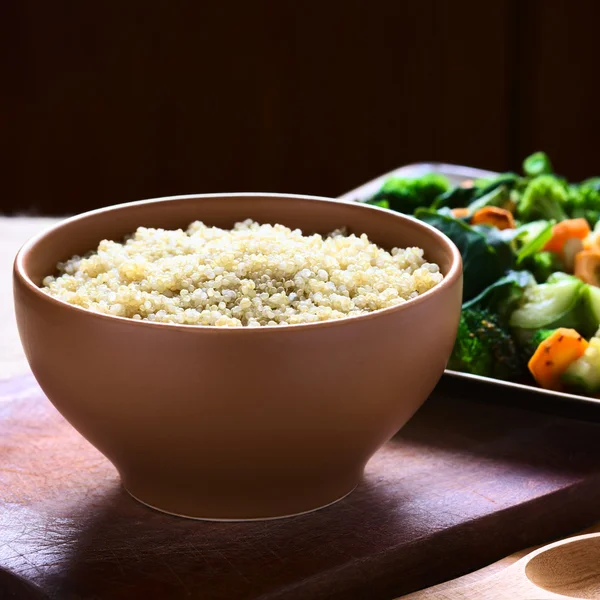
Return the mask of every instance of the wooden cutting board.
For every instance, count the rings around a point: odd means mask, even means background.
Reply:
[[[307,516],[275,521],[250,523],[214,523],[191,521],[159,514],[135,502],[122,490],[113,467],[68,425],[45,398],[30,375],[0,383],[0,598],[55,598],[59,600],[245,599],[284,600],[352,599],[387,600],[482,567],[517,550],[577,531],[600,518],[600,415],[596,406],[548,405],[548,413],[540,412],[531,395],[511,392],[509,399],[503,389],[446,379],[410,423],[370,461],[363,484],[343,502]]]

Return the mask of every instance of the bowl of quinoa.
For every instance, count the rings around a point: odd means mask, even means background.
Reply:
[[[140,227],[122,242],[106,239],[84,257],[75,256],[57,265],[58,274],[44,277],[42,290],[54,297],[74,305],[101,313],[144,321],[206,326],[243,327],[276,326],[318,322],[358,316],[401,304],[431,289],[444,279],[439,266],[426,260],[423,249],[416,247],[384,249],[371,242],[367,235],[345,234],[342,229],[326,235],[315,233],[307,236],[299,229],[248,220],[235,223],[232,229],[223,229],[194,220],[187,228],[174,230]]]
[[[441,376],[452,347],[460,314],[462,275],[459,251],[442,233],[414,219],[374,207],[314,197],[279,194],[220,194],[164,198],[113,206],[67,219],[26,243],[17,256],[14,271],[15,308],[21,338],[33,372],[48,398],[75,428],[114,463],[128,492],[139,501],[165,512],[194,518],[237,519],[273,518],[310,511],[341,499],[356,486],[371,455],[400,429],[425,400]]]

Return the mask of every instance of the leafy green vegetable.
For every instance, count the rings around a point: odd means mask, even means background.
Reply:
[[[490,205],[497,206],[501,206],[503,201],[510,199],[510,192],[518,182],[519,176],[513,173],[504,173],[495,178],[474,180],[470,186],[456,186],[438,197],[432,204],[430,208],[437,209],[444,207],[453,208],[469,207],[472,211],[472,204],[486,197],[486,200],[478,204],[475,209]],[[497,197],[491,194],[500,187],[504,189]]]
[[[494,178],[488,179],[476,180],[474,183],[474,187],[476,188],[475,199],[477,199],[487,195],[499,187],[505,188],[509,191],[516,187],[521,179],[519,175],[511,172],[503,173]]]
[[[431,205],[431,209],[439,209],[445,207],[451,209],[455,208],[466,207],[472,200],[475,196],[477,190],[473,187],[467,187],[457,186],[437,197],[435,201]]]
[[[499,323],[498,318],[493,312],[487,310],[475,308],[467,308],[462,311],[456,340],[447,366],[450,369],[488,377],[512,380],[520,378],[525,373],[525,367],[519,350],[508,330]]]
[[[430,173],[421,177],[411,178],[394,177],[387,180],[383,185],[380,191],[366,203],[389,208],[400,213],[411,214],[418,208],[430,206],[436,198],[450,188],[450,184],[447,178],[440,174]]]
[[[517,215],[524,221],[528,222],[539,219],[561,221],[568,218],[563,206],[567,204],[567,188],[561,180],[551,175],[540,175],[530,181],[522,195],[517,206]]]
[[[552,237],[552,229],[555,221],[537,220],[525,224],[519,227],[516,232],[515,239],[517,243],[517,265],[521,264],[527,257],[541,251],[546,244]]]
[[[535,280],[530,272],[526,271],[510,271],[504,276],[499,279],[483,290],[480,294],[463,304],[463,309],[472,309],[487,310],[499,316],[501,322],[508,318],[509,314],[513,311],[523,295],[526,288],[531,285],[535,285]]]
[[[508,187],[503,185],[499,185],[501,186],[495,187],[469,204],[467,208],[471,214],[475,213],[478,210],[487,206],[503,207],[510,199],[510,192]]]
[[[579,183],[571,183],[555,173],[549,157],[544,152],[534,152],[523,161],[523,175],[510,172],[466,182],[462,185],[451,187],[446,177],[430,174],[416,178],[391,178],[368,203],[416,216],[446,234],[457,245],[462,257],[464,270],[463,309],[457,338],[448,367],[485,376],[513,380],[522,378],[527,362],[541,342],[559,327],[573,328],[587,338],[600,328],[600,287],[589,286],[565,271],[571,272],[576,243],[569,247],[568,239],[560,253],[543,250],[558,232],[552,228],[564,219],[585,218],[593,229],[593,236],[600,236],[600,177],[593,177]],[[596,340],[597,356],[576,361],[577,366],[564,381],[585,393],[600,393],[600,337]],[[510,210],[515,218],[516,228],[497,229],[492,222],[470,225],[471,217],[478,209],[496,207]],[[462,217],[456,217],[451,211],[457,208],[467,209]]]
[[[500,230],[495,227],[487,225],[481,225],[471,225],[472,229],[485,237],[487,244],[496,251],[504,272],[508,269],[514,268],[515,260],[515,256],[512,244],[516,233],[516,229],[510,229]]]
[[[540,175],[551,174],[553,173],[553,167],[548,157],[545,153],[540,151],[532,154],[525,159],[523,163],[523,170],[526,175],[530,177],[536,177]]]
[[[491,234],[485,235],[462,221],[453,217],[447,212],[437,211],[430,209],[418,209],[415,214],[417,218],[435,227],[444,233],[455,243],[461,254],[463,262],[463,301],[467,301],[474,297],[487,287],[503,276],[506,270],[511,268],[514,257],[508,243]]]

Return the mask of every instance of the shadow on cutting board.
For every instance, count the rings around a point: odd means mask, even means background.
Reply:
[[[107,491],[103,497],[88,503],[82,502],[68,524],[62,516],[56,519],[56,528],[49,522],[46,533],[50,530],[54,545],[63,548],[60,567],[42,578],[42,584],[52,599],[68,600],[75,599],[113,600],[201,598],[210,600],[279,599],[296,598],[293,594],[301,586],[311,595],[316,588],[327,598],[324,587],[335,586],[336,597],[340,587],[356,585],[355,577],[365,578],[367,571],[359,564],[377,549],[397,543],[398,520],[409,526],[416,536],[427,534],[427,524],[411,510],[417,500],[408,494],[396,494],[393,499],[376,477],[368,477],[351,496],[335,505],[301,517],[280,520],[239,523],[221,523],[197,521],[168,516],[144,507],[135,501],[119,486]],[[333,582],[310,582],[328,571],[340,572]]]
[[[0,568],[0,588],[2,600],[49,600],[49,597],[38,588],[29,582],[14,574],[7,570]]]

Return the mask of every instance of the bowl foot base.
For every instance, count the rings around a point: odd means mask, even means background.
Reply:
[[[152,509],[175,516],[208,521],[259,521],[284,518],[309,513],[339,502],[354,490],[362,478],[364,466],[336,474],[327,473],[313,474],[290,473],[277,477],[256,475],[251,477],[240,476],[229,479],[211,477],[201,474],[161,473],[155,471],[151,473],[121,473],[121,483],[131,497]]]
[[[194,520],[216,522],[241,522],[264,521],[283,519],[305,515],[318,511],[331,506],[343,500],[355,490],[356,485],[347,492],[326,504],[321,505],[302,511],[288,514],[284,514],[275,516],[241,518],[229,517],[222,517],[196,516],[177,513],[151,504],[138,497],[124,486],[125,491],[135,500],[147,507],[159,512],[172,516]]]
[[[151,480],[122,477],[123,486],[130,496],[145,506],[167,514],[190,519],[212,521],[257,521],[287,518],[313,512],[332,505],[342,500],[354,490],[362,477],[362,468],[358,473],[354,472],[343,477],[337,475],[335,479],[310,485],[305,481],[292,483],[288,481],[286,486],[279,487],[272,485],[254,483],[245,487],[227,488],[221,493],[217,492],[217,486],[206,483],[205,486],[165,483],[159,485],[156,479]]]

